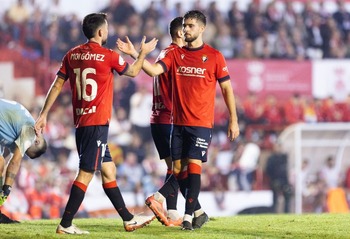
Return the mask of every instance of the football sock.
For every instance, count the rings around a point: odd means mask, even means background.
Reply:
[[[172,181],[168,183],[171,183],[174,190],[174,192],[169,194],[167,198],[166,196],[166,201],[167,209],[170,210],[176,210],[177,208],[177,204],[178,194],[179,186],[177,181],[174,175],[173,174],[172,170],[168,170],[167,174],[167,178],[171,180]]]
[[[170,210],[176,210],[177,208],[177,201],[178,195],[179,185],[174,175],[172,174],[167,175],[167,180],[166,180],[164,185],[159,191],[160,193],[166,197],[166,201],[167,209]]]
[[[177,175],[176,176],[180,191],[184,198],[186,198],[187,189],[188,183],[188,175],[187,170],[183,172],[182,172]]]
[[[183,220],[183,221],[187,221],[192,223],[192,219],[193,219],[191,215],[187,214],[185,214]]]
[[[160,192],[156,192],[155,194],[154,192],[154,196],[155,200],[156,200],[161,203],[163,203],[165,199],[165,198]]]
[[[178,191],[178,183],[174,175],[171,175],[165,183],[158,191],[160,193],[166,198],[171,194],[173,194]]]
[[[203,214],[204,212],[201,208],[197,210],[195,209],[194,213],[194,217],[197,217]]]
[[[186,198],[187,186],[188,182],[187,171],[182,175],[186,176],[186,178],[181,178],[181,175],[180,175],[177,177],[178,183],[180,190],[180,191],[184,198]],[[197,203],[195,207],[195,211],[201,209],[201,206],[198,200],[197,199]]]
[[[68,202],[67,203],[66,207],[61,220],[60,225],[66,228],[71,226],[72,225],[72,221],[80,206],[84,198],[87,187],[86,185],[80,182],[74,180],[71,190]]]
[[[116,181],[111,181],[113,182],[105,183],[103,184],[103,188],[106,194],[110,200],[120,216],[123,220],[124,221],[129,221],[133,218],[133,214],[130,213],[126,207],[125,204],[124,200],[122,196],[119,188]]]
[[[188,191],[186,197],[186,199],[185,214],[192,215],[195,209],[197,203],[200,190],[201,182],[201,166],[197,164],[193,163],[189,163],[188,166]]]
[[[169,209],[171,210],[167,210],[167,217],[173,220],[177,220],[181,217],[178,212],[179,211],[175,210]]]

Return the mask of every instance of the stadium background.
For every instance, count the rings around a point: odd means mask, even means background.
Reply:
[[[18,0],[11,0],[2,2],[0,29],[0,96],[18,101],[28,107],[35,117],[58,68],[60,59],[68,48],[85,41],[80,31],[80,20],[89,12],[106,11],[112,19],[108,47],[114,48],[116,38],[129,35],[135,43],[139,40],[141,35],[160,38],[158,48],[149,58],[153,59],[170,41],[165,27],[171,18],[182,14],[194,5],[207,13],[209,19],[205,40],[223,52],[226,57],[237,99],[237,104],[242,134],[241,138],[232,144],[226,141],[225,128],[227,117],[220,93],[217,99],[215,130],[209,162],[204,169],[201,198],[207,204],[202,206],[213,216],[234,215],[244,209],[254,207],[269,207],[271,203],[268,178],[264,171],[265,162],[282,131],[293,123],[349,122],[350,99],[349,60],[350,53],[349,32],[349,1],[344,1],[346,10],[342,24],[329,21],[339,9],[336,1],[313,1],[308,9],[306,1],[256,1],[244,0],[236,1],[237,9],[232,20],[227,15],[234,1],[154,1],[154,9],[149,9],[151,1],[130,1],[131,14],[123,19],[114,18],[113,1],[106,0],[74,1],[23,0],[29,16],[25,19],[11,19],[7,13]],[[151,97],[151,79],[143,73],[134,79],[116,76],[114,108],[115,113],[111,126],[110,144],[118,169],[118,180],[129,206],[142,210],[144,198],[162,185],[165,170],[163,162],[159,162],[149,133],[140,134],[141,130],[148,131]],[[72,124],[69,90],[67,86],[50,115],[49,124],[45,133],[50,145],[50,151],[38,161],[25,159],[12,194],[4,209],[19,219],[58,218],[65,203],[77,164]],[[349,177],[346,173],[349,167],[348,148],[340,158],[336,156],[336,150],[319,150],[316,158],[310,152],[304,157],[311,162],[309,174],[305,183],[305,204],[302,211],[311,212],[327,212],[327,178],[319,177],[328,156],[334,157],[342,163],[337,165],[337,186],[349,189]],[[110,203],[104,198],[98,175],[90,187],[80,216],[115,216]],[[322,44],[317,45],[312,40],[315,36],[308,30],[316,19],[320,20]],[[294,158],[290,157],[289,175],[291,184],[295,185],[295,176],[302,173],[294,170]],[[243,186],[238,183],[237,172],[249,175],[248,185]],[[295,14],[286,14],[286,2],[290,2]],[[270,46],[270,53],[262,52],[264,42]],[[249,150],[248,144],[258,145],[259,151]],[[138,108],[132,103],[140,100],[144,103]],[[301,43],[294,36],[301,32]],[[287,112],[298,112],[298,115],[287,115]],[[295,211],[293,203],[290,210]],[[242,161],[248,157],[248,163]],[[180,210],[183,202],[180,198]],[[165,8],[161,3],[167,2]]]

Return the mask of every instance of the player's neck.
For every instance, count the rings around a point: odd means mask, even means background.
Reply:
[[[174,39],[173,38],[172,43],[178,45],[176,46],[182,47],[186,44],[185,43],[183,39]]]
[[[188,42],[187,45],[188,48],[198,48],[200,47],[205,43],[201,40],[196,40],[192,42]]]
[[[97,39],[93,38],[91,38],[90,37],[89,42],[99,43],[97,44],[102,45],[101,41]]]

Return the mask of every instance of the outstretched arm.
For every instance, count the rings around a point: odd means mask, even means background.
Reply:
[[[226,81],[222,82],[220,85],[223,96],[227,107],[229,112],[229,121],[227,134],[228,138],[232,141],[238,137],[240,133],[239,131],[238,120],[236,110],[236,105],[232,87],[230,79]]]
[[[39,116],[35,123],[35,131],[37,135],[41,134],[43,129],[46,127],[47,121],[47,116],[49,111],[60,93],[65,82],[66,81],[62,78],[58,76],[56,76],[55,80],[52,84],[47,95],[42,109],[39,114]]]
[[[139,53],[136,50],[134,46],[127,36],[126,37],[126,42],[125,42],[118,38],[117,41],[117,46],[120,51],[126,54],[131,56],[132,58],[136,59],[139,57]],[[143,62],[142,68],[146,73],[147,74],[152,77],[157,76],[163,73],[164,73],[164,71],[163,67],[159,64],[158,63],[152,64],[148,61],[145,59]]]
[[[141,44],[141,49],[139,53],[136,52],[137,54],[136,60],[132,63],[128,69],[124,74],[131,77],[134,77],[139,74],[140,71],[143,65],[146,55],[155,49],[158,40],[154,38],[150,41],[146,43],[145,44],[146,37],[143,37]]]

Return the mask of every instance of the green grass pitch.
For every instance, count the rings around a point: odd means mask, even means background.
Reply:
[[[45,238],[94,238],[99,239],[118,238],[153,239],[151,238],[192,239],[204,239],[247,238],[251,239],[270,238],[299,238],[308,239],[315,238],[327,239],[350,238],[350,214],[308,214],[304,215],[286,214],[274,214],[264,215],[261,214],[257,215],[240,215],[229,217],[222,217],[210,218],[210,221],[201,228],[193,231],[181,231],[179,227],[166,227],[161,225],[156,219],[149,225],[133,232],[125,232],[123,226],[121,218],[110,219],[100,218],[76,219],[72,222],[79,227],[90,232],[90,235],[59,235],[54,232],[60,220],[41,220],[23,221],[18,224],[0,224],[0,239],[15,238],[34,238],[38,239]]]

